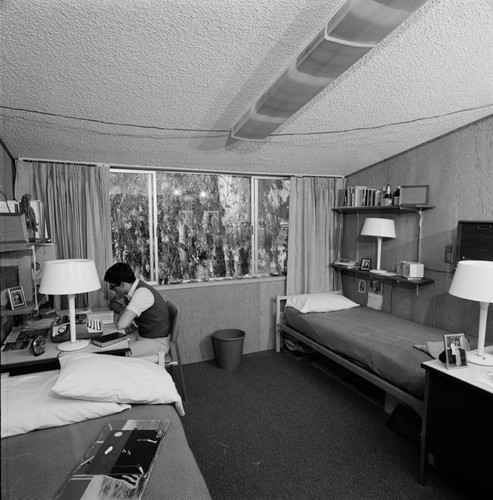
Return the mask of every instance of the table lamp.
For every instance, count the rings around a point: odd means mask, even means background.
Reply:
[[[396,237],[394,221],[392,219],[374,218],[367,218],[364,223],[360,234],[363,236],[370,236],[377,237],[377,265],[376,269],[372,269],[371,272],[384,274],[387,271],[383,271],[380,269],[381,261],[381,254],[382,238],[394,238]]]
[[[484,352],[487,316],[489,303],[493,302],[493,261],[483,261],[469,260],[459,262],[452,281],[449,291],[450,294],[458,297],[479,302],[480,308],[477,349],[472,351],[467,352],[467,360],[474,364],[489,366],[493,366],[493,355]]]
[[[76,333],[75,306],[75,294],[90,292],[99,289],[101,285],[94,261],[85,259],[66,259],[62,260],[54,260],[45,262],[39,291],[43,294],[52,295],[68,295],[69,305],[70,331],[70,341],[59,343],[57,348],[62,351],[72,351],[84,348],[89,344],[89,340],[76,340]]]

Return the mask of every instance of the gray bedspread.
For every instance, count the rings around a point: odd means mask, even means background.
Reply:
[[[292,307],[285,307],[284,318],[287,325],[333,351],[360,364],[389,382],[393,385],[418,398],[423,400],[425,375],[420,363],[432,359],[429,355],[413,347],[416,344],[425,344],[429,342],[443,341],[443,334],[452,333],[440,329],[415,323],[368,307],[359,307],[346,310],[324,313],[300,313]]]
[[[60,487],[64,484],[79,461],[107,421],[119,419],[167,419],[171,421],[144,493],[143,499],[152,500],[167,498],[176,500],[205,499],[211,498],[202,475],[188,444],[180,418],[171,405],[135,405],[130,409],[118,414],[64,426],[34,431],[26,434],[1,439],[1,483],[2,499],[15,500],[53,500]]]

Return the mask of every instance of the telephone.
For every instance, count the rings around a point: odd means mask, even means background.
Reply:
[[[99,320],[94,318],[90,318],[85,314],[76,314],[76,339],[90,339],[101,336],[103,333],[103,329],[102,322]],[[66,315],[57,317],[53,325],[51,333],[51,341],[55,343],[61,343],[70,340],[70,318]]]
[[[355,267],[357,267],[357,263],[356,261],[345,258],[343,258],[336,260],[334,263],[334,265],[338,266],[342,266],[350,268]]]

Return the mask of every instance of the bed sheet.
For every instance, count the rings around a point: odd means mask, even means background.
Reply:
[[[420,324],[367,307],[323,313],[300,313],[292,307],[286,307],[284,311],[284,320],[287,325],[327,348],[354,361],[370,370],[397,387],[419,399],[423,399],[425,374],[420,364],[433,358],[412,346],[425,343],[443,341],[443,335],[451,332]]]
[[[121,413],[54,428],[38,430],[29,433],[1,439],[1,483],[2,499],[17,500],[53,500],[57,492],[69,477],[83,455],[104,426],[109,420],[124,419],[170,419],[170,425],[162,443],[159,453],[144,493],[143,500],[160,500],[164,498],[171,498],[176,500],[203,499],[211,498],[202,475],[187,441],[179,416],[171,405],[136,405]]]

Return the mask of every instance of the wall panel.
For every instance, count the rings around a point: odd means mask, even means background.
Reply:
[[[437,284],[420,287],[417,296],[414,289],[385,286],[384,308],[395,314],[423,323],[431,324],[435,320],[437,326],[448,330],[462,332],[476,336],[479,310],[478,304],[451,296],[448,292],[455,267],[444,262],[445,246],[456,243],[457,220],[493,220],[493,118],[490,117],[396,157],[370,167],[348,177],[348,185],[366,185],[377,189],[389,183],[394,191],[396,185],[430,184],[429,202],[437,208],[423,212],[423,223],[420,261],[425,264],[425,274],[434,279]],[[384,240],[382,251],[382,268],[395,271],[396,262],[416,257],[417,225],[415,215],[396,216],[396,240]],[[360,221],[345,221],[342,255],[351,258],[366,256],[376,257],[376,242],[363,241],[358,232],[366,217],[360,215]],[[493,344],[493,311],[490,311],[487,329],[487,344]],[[362,303],[367,299],[352,289],[354,284],[349,282],[348,289],[352,299]]]
[[[271,278],[266,280],[236,281],[199,286],[171,285],[158,287],[162,296],[176,303],[181,310],[180,335],[180,347],[183,363],[197,362],[214,358],[211,336],[215,330],[229,328],[237,328],[245,331],[244,353],[255,352],[274,348],[275,316],[275,297],[285,293],[285,278]]]

